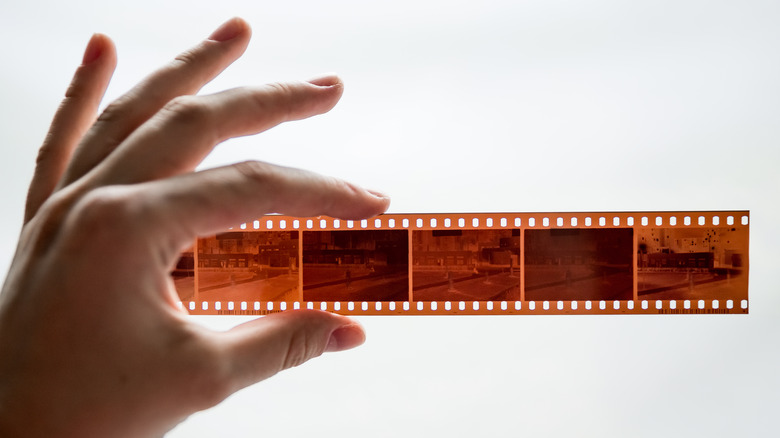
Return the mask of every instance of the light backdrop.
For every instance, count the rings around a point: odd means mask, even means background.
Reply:
[[[387,192],[394,198],[390,212],[705,210],[751,209],[750,316],[363,317],[368,343],[354,351],[327,355],[236,394],[215,409],[194,415],[171,433],[171,437],[242,436],[595,436],[765,436],[776,429],[775,415],[780,405],[780,287],[777,283],[780,216],[780,80],[780,3],[769,1],[436,1],[152,1],[114,2],[77,0],[9,2],[0,7],[0,179],[4,206],[0,211],[0,269],[7,271],[20,226],[26,186],[31,177],[37,148],[92,32],[108,33],[118,45],[119,64],[105,102],[118,97],[145,75],[208,34],[230,16],[244,16],[255,32],[246,55],[202,91],[206,93],[242,85],[313,77],[325,72],[337,71],[347,84],[343,100],[330,114],[278,127],[258,136],[232,140],[218,147],[201,168],[254,159],[318,171]],[[199,317],[202,324],[222,330],[247,319],[238,317]]]

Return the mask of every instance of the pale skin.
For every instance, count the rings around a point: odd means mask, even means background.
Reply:
[[[117,53],[109,37],[94,34],[42,146],[28,194],[24,223],[16,255],[0,295],[0,436],[126,436],[131,437],[160,436],[194,412],[212,407],[234,392],[329,351],[339,351],[358,346],[366,339],[361,325],[345,317],[318,311],[290,311],[254,320],[226,332],[214,332],[192,322],[180,307],[169,273],[179,255],[198,236],[207,236],[270,212],[299,216],[327,215],[347,219],[367,218],[387,210],[389,198],[337,179],[259,162],[247,162],[199,172],[193,170],[216,144],[229,138],[259,133],[282,122],[306,118],[329,111],[340,98],[344,86],[335,75],[308,81],[244,87],[202,97],[194,94],[244,52],[252,32],[243,20],[235,18],[225,23],[208,38],[144,80],[98,115],[97,110],[116,65]]]

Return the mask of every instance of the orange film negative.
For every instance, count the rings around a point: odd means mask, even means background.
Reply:
[[[572,314],[748,314],[749,211],[710,212],[387,214],[361,221],[347,221],[327,217],[301,218],[271,215],[211,237],[198,239],[193,248],[183,254],[172,275],[183,307],[194,315],[259,315],[301,308],[318,309],[346,315],[499,315],[522,314],[549,315]]]

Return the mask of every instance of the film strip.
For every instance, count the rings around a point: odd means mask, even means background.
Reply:
[[[199,239],[190,250],[183,253],[172,275],[182,306],[194,315],[259,315],[299,308],[318,309],[348,315],[677,314],[748,314],[749,211],[712,211],[704,212],[390,214],[359,221],[340,220],[328,217],[302,218],[270,215],[211,237]]]

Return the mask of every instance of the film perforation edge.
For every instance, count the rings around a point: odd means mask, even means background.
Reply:
[[[725,210],[721,211],[537,212],[386,214],[364,220],[348,221],[323,216],[307,218],[270,215],[242,224],[216,236],[200,239],[183,255],[172,275],[183,308],[195,315],[260,315],[298,308],[318,309],[348,315],[546,315],[663,314],[748,314],[749,242],[749,210]]]

